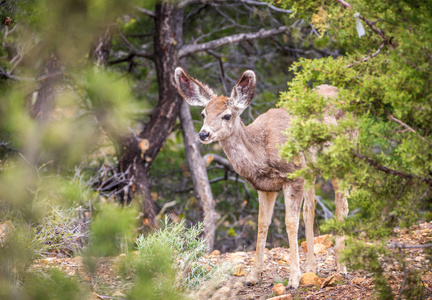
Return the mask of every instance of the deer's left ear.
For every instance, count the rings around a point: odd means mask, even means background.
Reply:
[[[232,91],[230,99],[231,105],[236,109],[242,112],[245,109],[249,106],[251,102],[255,92],[256,82],[256,76],[254,72],[250,70],[246,70],[237,82]]]

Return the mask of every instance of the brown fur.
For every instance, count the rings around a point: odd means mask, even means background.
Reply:
[[[204,106],[204,124],[200,133],[200,138],[203,143],[209,143],[219,141],[236,172],[258,191],[259,203],[258,232],[255,263],[247,279],[247,283],[254,284],[258,282],[264,263],[264,252],[268,229],[270,224],[277,192],[282,190],[284,194],[286,210],[286,216],[285,221],[289,240],[291,256],[289,286],[294,287],[299,285],[300,275],[297,232],[302,201],[305,196],[304,213],[308,256],[307,261],[307,271],[316,272],[316,264],[313,252],[313,226],[315,206],[315,192],[313,185],[304,192],[304,182],[301,177],[290,181],[286,175],[306,166],[306,162],[303,154],[291,163],[279,157],[279,146],[285,144],[287,139],[283,133],[289,126],[291,117],[284,108],[272,109],[261,115],[249,126],[245,126],[239,116],[250,103],[255,92],[256,78],[252,71],[245,71],[234,87],[230,98],[222,96],[217,97],[209,88],[191,77],[182,68],[176,68],[175,78],[179,92],[190,105]],[[345,218],[348,212],[348,206],[346,200],[346,193],[338,191],[337,181],[334,181],[336,196],[336,214],[339,220]],[[337,125],[337,120],[345,116],[329,105],[326,110],[323,117],[323,123]],[[337,96],[337,88],[327,85],[321,85],[316,88],[317,93],[326,98]],[[336,237],[336,254],[343,248],[343,237]],[[342,272],[346,271],[344,265],[338,264],[337,270]],[[317,149],[309,149],[313,154]]]

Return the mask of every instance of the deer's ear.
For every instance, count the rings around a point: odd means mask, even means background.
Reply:
[[[256,76],[254,72],[250,70],[246,70],[237,82],[232,91],[231,96],[231,105],[236,109],[242,111],[249,106],[251,102],[255,92],[256,82]]]
[[[189,105],[194,106],[206,106],[209,101],[216,96],[212,90],[207,86],[203,84],[197,80],[188,75],[181,67],[177,67],[175,71],[175,79],[177,87],[179,93]]]

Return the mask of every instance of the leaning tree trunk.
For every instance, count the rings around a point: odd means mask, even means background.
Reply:
[[[210,251],[213,250],[215,231],[215,223],[217,216],[215,209],[215,205],[207,173],[206,163],[200,154],[198,136],[194,129],[192,120],[188,104],[184,100],[180,110],[180,117],[184,141],[184,143],[187,160],[191,174],[195,191],[199,202],[203,211],[204,233],[204,237]]]
[[[183,10],[170,3],[164,2],[156,6],[155,15],[154,60],[158,82],[158,103],[152,114],[150,120],[144,127],[138,138],[132,135],[124,139],[123,148],[123,154],[120,163],[120,167],[123,172],[129,169],[130,178],[133,180],[132,191],[129,191],[129,199],[133,195],[138,196],[141,200],[141,204],[144,224],[153,227],[157,226],[155,219],[157,213],[156,204],[151,196],[149,182],[149,171],[156,156],[164,144],[171,131],[179,112],[181,101],[177,94],[173,80],[174,71],[178,63],[178,50],[179,46],[178,42],[183,40],[182,24],[183,20]]]

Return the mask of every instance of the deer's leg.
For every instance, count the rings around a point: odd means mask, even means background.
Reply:
[[[315,189],[314,185],[316,180],[313,180],[310,187],[305,190],[305,200],[303,208],[303,217],[305,224],[305,232],[307,244],[307,254],[306,267],[306,271],[316,273],[317,270],[316,265],[316,259],[314,253],[314,231],[315,205]]]
[[[299,264],[298,241],[298,230],[300,213],[301,205],[303,198],[303,180],[297,179],[294,183],[288,184],[284,187],[284,193],[286,212],[286,216],[285,221],[288,235],[290,252],[290,273],[288,286],[290,287],[297,288],[299,284],[301,274]]]
[[[339,221],[343,221],[347,216],[349,211],[347,199],[348,193],[347,191],[341,191],[339,187],[337,179],[332,179],[332,182],[335,193],[335,199],[336,213],[335,211],[336,216]],[[345,246],[345,236],[335,236],[336,243],[335,248],[335,257],[337,272],[342,273],[347,273],[346,266],[339,262],[340,254],[343,250]]]
[[[246,285],[253,285],[257,283],[261,274],[263,270],[264,264],[264,253],[268,230],[269,225],[270,225],[273,212],[274,205],[277,194],[277,192],[266,192],[258,191],[259,201],[258,233],[257,238],[256,252],[254,264],[250,274],[249,275],[246,280]]]

